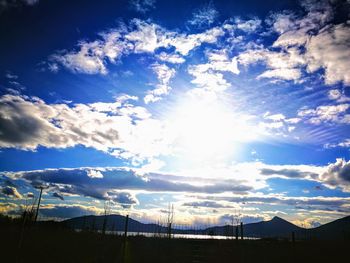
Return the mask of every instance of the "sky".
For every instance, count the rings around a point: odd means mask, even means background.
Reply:
[[[106,203],[111,206],[111,212],[129,216],[143,222],[153,222],[166,218],[168,204],[174,205],[176,224],[227,224],[232,216],[246,223],[269,219],[279,216],[301,226],[312,227],[349,215],[350,207],[350,1],[257,1],[193,1],[177,0],[175,6],[161,0],[80,1],[0,0],[0,213],[15,216],[38,197],[38,186],[45,186],[39,219],[62,219],[91,214],[102,214]]]

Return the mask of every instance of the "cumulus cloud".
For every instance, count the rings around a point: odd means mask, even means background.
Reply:
[[[328,165],[325,172],[321,174],[320,179],[329,186],[334,187],[341,187],[348,192],[350,191],[350,161],[346,162],[346,160],[340,158],[335,161],[337,162]]]
[[[338,82],[342,82],[347,85],[350,85],[350,75],[349,71],[350,65],[350,24],[340,24],[323,29],[318,35],[311,36],[306,46],[307,51],[306,55],[308,62],[307,68],[311,73],[321,68],[325,69],[325,84],[334,84]]]
[[[262,62],[266,64],[268,70],[259,75],[258,78],[272,78],[297,81],[303,79],[302,71],[306,69],[307,73],[312,73],[320,69],[324,69],[324,79],[325,83],[330,85],[338,82],[342,82],[348,86],[350,82],[349,67],[350,49],[349,42],[350,28],[348,23],[343,23],[335,25],[328,24],[333,18],[334,14],[332,5],[327,1],[321,1],[306,5],[303,5],[307,13],[303,16],[290,12],[284,12],[271,15],[267,22],[271,24],[271,29],[278,34],[278,38],[274,42],[271,49],[249,49],[238,56],[240,64],[247,65]]]
[[[291,46],[303,46],[307,42],[309,37],[320,29],[328,23],[333,17],[333,11],[331,6],[327,4],[314,3],[313,6],[315,8],[306,8],[306,16],[301,17],[291,12],[286,12],[274,14],[272,15],[271,20],[273,30],[279,33],[279,37],[273,44],[274,47],[280,47],[287,48]]]
[[[204,26],[208,26],[215,22],[215,21],[219,14],[217,10],[215,8],[212,2],[210,2],[200,8],[199,8],[193,12],[192,17],[188,22],[190,25],[199,26],[199,27]]]
[[[97,149],[118,157],[142,161],[155,157],[160,154],[169,152],[170,141],[163,137],[163,131],[164,127],[161,122],[153,119],[146,109],[129,103],[130,97],[123,96],[110,103],[76,104],[72,106],[67,104],[47,104],[39,98],[22,96],[6,95],[0,97],[0,148],[18,148],[26,150],[34,150],[39,146],[51,148],[65,148],[80,145]]]

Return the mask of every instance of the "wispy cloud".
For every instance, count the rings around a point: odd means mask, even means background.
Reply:
[[[210,1],[210,2],[204,5],[193,12],[192,17],[188,22],[191,25],[202,27],[203,26],[209,26],[214,23],[216,19],[219,15],[219,12],[216,10],[212,1]]]
[[[145,13],[155,8],[156,0],[130,0],[130,4],[131,8],[135,10],[137,12],[141,13]]]
[[[144,98],[145,103],[147,104],[151,102],[155,102],[161,100],[162,96],[168,94],[171,89],[172,88],[168,85],[172,77],[173,78],[176,72],[175,69],[171,68],[164,64],[158,64],[158,63],[152,65],[152,70],[155,72],[160,83],[156,85],[156,88],[147,92],[148,93]]]

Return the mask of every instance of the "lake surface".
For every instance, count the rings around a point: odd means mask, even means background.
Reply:
[[[234,239],[236,238],[231,236],[213,235],[212,235],[192,234],[172,234],[172,237],[175,238],[194,239]],[[167,233],[159,233],[139,232],[129,232],[128,231],[127,236],[137,236],[139,235],[147,237],[167,237]],[[107,233],[112,234],[124,235],[124,231],[106,231]],[[243,237],[243,239],[248,240],[255,240],[260,238],[248,237]]]

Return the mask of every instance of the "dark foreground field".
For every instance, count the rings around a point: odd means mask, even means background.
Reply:
[[[20,233],[18,225],[2,225],[0,229],[0,241],[1,262],[130,262],[209,262],[349,262],[350,243],[341,242],[311,241],[295,242],[267,240],[247,240],[243,241],[227,240],[203,240],[175,239],[136,237],[129,237],[126,244],[125,252],[123,256],[123,237],[111,235],[104,235],[88,232],[78,233],[62,227],[42,226],[33,226],[25,230],[21,247],[18,247]]]

